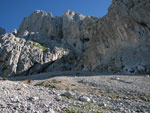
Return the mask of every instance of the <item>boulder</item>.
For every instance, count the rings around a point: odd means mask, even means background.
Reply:
[[[89,97],[85,96],[80,96],[79,99],[80,101],[85,102],[90,102],[91,100]]]
[[[55,41],[51,41],[51,45],[49,47],[43,40],[43,45],[37,42],[17,37],[16,38],[15,35],[11,34],[6,34],[1,38],[0,39],[1,48],[0,49],[0,70],[1,76],[23,75],[27,75],[34,74],[42,72],[53,62],[57,60],[62,58],[63,56],[68,54],[69,52],[69,51],[65,46],[57,44]],[[53,45],[55,46],[52,46]],[[57,46],[58,45],[60,46]]]

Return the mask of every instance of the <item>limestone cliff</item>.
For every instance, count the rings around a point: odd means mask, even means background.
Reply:
[[[80,70],[95,71],[111,73],[120,73],[129,74],[127,73],[139,74],[150,73],[150,11],[150,4],[149,0],[113,0],[111,6],[109,7],[108,14],[102,18],[99,18],[91,16],[85,16],[70,10],[66,11],[61,17],[53,17],[51,13],[47,13],[43,11],[39,10],[33,12],[30,16],[25,18],[17,31],[15,29],[12,33],[6,34],[1,36],[0,41],[0,76],[27,75],[39,73],[43,72],[56,71]]]
[[[84,54],[83,59],[83,66],[91,70],[96,71],[120,73],[149,73],[150,71],[150,17],[150,4],[149,0],[140,1],[138,0],[113,0],[108,13],[105,17],[101,18],[97,21],[97,25],[95,29],[97,30],[91,41],[87,50]]]

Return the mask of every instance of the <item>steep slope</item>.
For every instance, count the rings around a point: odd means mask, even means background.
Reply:
[[[53,17],[51,13],[47,13],[43,11],[39,10],[38,10],[34,12],[28,17],[24,19],[20,26],[18,30],[17,36],[20,37],[24,37],[24,36],[26,33],[37,32],[40,34],[44,35],[45,36],[40,38],[43,38],[60,41],[60,40],[64,40],[71,46],[75,47],[80,52],[84,50],[85,50],[86,47],[85,46],[86,40],[90,40],[88,39],[93,37],[92,32],[89,32],[89,30],[88,26],[98,20],[98,19],[99,18],[90,16],[86,17],[83,15],[70,10],[68,10],[61,16],[63,17]],[[39,41],[42,42],[42,39]]]
[[[89,48],[88,49],[85,53],[83,60],[84,67],[93,70],[118,73],[149,73],[150,71],[150,17],[150,4],[149,0],[140,1],[136,0],[113,0],[108,13],[105,17],[102,18],[97,21],[97,28],[96,26],[97,31],[90,42]]]
[[[85,16],[81,14],[74,12],[70,10],[66,11],[61,17],[53,17],[51,13],[47,13],[43,11],[39,10],[35,11],[28,17],[24,18],[17,32],[15,29],[12,33],[1,35],[0,42],[0,76],[27,75],[45,72],[55,71],[82,70],[103,72],[112,73],[128,73],[139,74],[150,73],[150,11],[150,4],[149,0],[145,0],[141,1],[137,0],[113,0],[107,15],[102,18],[99,18],[91,16]]]

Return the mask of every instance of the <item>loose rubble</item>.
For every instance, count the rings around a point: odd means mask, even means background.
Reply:
[[[80,112],[87,113],[118,113],[122,112],[129,113],[140,112],[149,113],[150,111],[149,106],[150,108],[150,79],[145,76],[106,76],[98,75],[100,76],[82,77],[65,77],[67,76],[49,78],[41,80],[32,79],[30,82],[31,83],[25,82],[30,79],[27,76],[25,80],[18,81],[0,80],[0,112],[5,113],[16,113],[20,112],[27,113],[70,113],[76,113]],[[58,87],[50,87],[49,83],[55,85]],[[111,78],[120,78],[119,81]]]

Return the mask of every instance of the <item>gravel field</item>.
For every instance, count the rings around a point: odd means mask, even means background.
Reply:
[[[40,80],[35,78],[38,76],[30,76],[19,78],[11,78],[8,80],[0,80],[0,112],[3,113],[150,113],[150,80],[149,76],[131,76],[111,75],[107,76],[102,75],[98,76],[73,76],[69,77],[67,73],[65,76],[52,77],[46,76],[48,77]],[[42,78],[40,74],[39,77]]]

